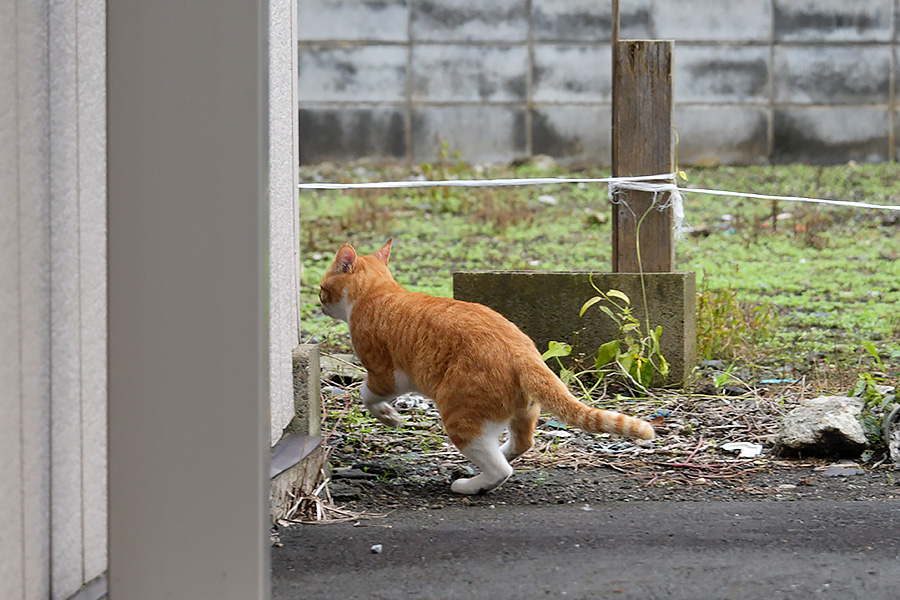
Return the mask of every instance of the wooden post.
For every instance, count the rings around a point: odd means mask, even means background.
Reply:
[[[673,41],[618,40],[618,2],[613,2],[612,164],[614,176],[636,176],[673,172],[673,112],[672,71]],[[613,206],[612,272],[672,272],[674,264],[673,222],[671,210],[662,211],[651,209],[655,196],[650,192],[622,191],[620,198],[625,201]],[[638,221],[640,224],[640,239],[636,241]],[[641,247],[638,255],[637,242]]]

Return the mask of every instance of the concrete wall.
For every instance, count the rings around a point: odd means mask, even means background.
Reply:
[[[0,308],[0,327],[4,342],[0,346],[0,471],[0,598],[66,598],[106,569],[106,274],[105,1],[58,2],[21,0],[5,3],[0,25],[0,260]]]
[[[292,0],[271,0],[269,28],[269,118],[270,264],[270,325],[269,329],[270,351],[271,443],[275,444],[295,414],[292,352],[300,342],[299,321],[299,289],[300,283],[298,173],[299,153],[297,119],[297,56],[295,51],[297,6]]]
[[[0,326],[3,336],[0,357],[0,599],[65,599],[107,570],[107,452],[106,1],[13,0],[3,4],[0,20]],[[298,255],[295,25],[296,7],[290,0],[271,1],[270,159],[270,338],[271,439],[274,444],[293,415],[292,350],[298,343]]]
[[[298,0],[302,26],[299,33],[301,160],[305,163],[366,157],[415,162],[435,160],[442,140],[469,161],[503,161],[534,154],[548,154],[571,162],[610,163],[610,0],[387,0],[363,3],[349,0]],[[680,138],[678,159],[681,164],[754,164],[800,162],[882,161],[896,158],[898,51],[900,47],[900,0],[629,0],[621,3],[621,38],[675,39],[675,122]]]

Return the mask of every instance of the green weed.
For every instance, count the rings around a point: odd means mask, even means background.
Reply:
[[[698,356],[702,359],[713,359],[732,360],[740,356],[746,359],[757,352],[757,347],[770,339],[775,319],[774,311],[771,306],[739,301],[733,288],[728,287],[714,290],[706,289],[697,294],[697,346]]]
[[[648,388],[656,377],[665,380],[669,372],[668,363],[660,351],[659,339],[662,333],[661,325],[651,330],[647,325],[646,331],[633,313],[630,299],[623,292],[613,289],[603,292],[591,280],[591,285],[598,294],[585,302],[580,311],[581,318],[594,306],[615,323],[619,332],[618,337],[601,345],[592,357],[594,365],[580,371],[565,367],[559,359],[571,355],[572,347],[566,343],[550,342],[548,349],[541,357],[546,361],[555,358],[560,368],[560,375],[565,383],[575,382],[580,386],[584,395],[588,396],[609,377],[616,375],[624,379],[627,387],[634,388],[640,393],[646,393]],[[586,384],[585,380],[593,380],[593,385]]]
[[[718,306],[736,305],[745,311],[760,306],[771,312],[768,334],[753,342],[758,361],[776,362],[795,361],[810,353],[827,353],[826,363],[856,368],[856,349],[866,340],[878,347],[890,376],[900,370],[900,360],[884,350],[900,340],[900,229],[881,211],[779,203],[773,227],[771,203],[741,198],[724,198],[685,193],[685,214],[690,226],[708,226],[708,237],[686,237],[676,248],[676,270],[697,272],[698,285]],[[454,189],[461,199],[450,213],[435,204],[425,190],[303,192],[300,197],[302,280],[301,328],[304,334],[347,349],[347,333],[320,312],[317,305],[317,283],[340,244],[348,240],[363,252],[373,251],[390,236],[396,238],[391,266],[394,276],[408,289],[450,297],[453,270],[486,269],[604,271],[610,267],[611,225],[592,215],[610,213],[606,185],[551,185],[535,188]],[[821,197],[891,204],[900,204],[900,173],[895,164],[849,165],[826,167],[798,165],[691,169],[688,187]],[[515,167],[471,167],[458,164],[448,147],[444,175],[463,178],[555,176],[603,176],[609,173],[595,169],[575,173],[555,166],[550,172],[529,163]],[[319,176],[335,181],[360,179],[353,165],[322,173],[320,167],[303,167],[304,178]],[[373,180],[404,179],[422,173],[418,167],[370,170],[365,178]],[[739,356],[752,350],[728,340],[720,323],[711,331]],[[556,197],[556,206],[536,201],[543,193]],[[753,312],[743,319],[752,323]]]

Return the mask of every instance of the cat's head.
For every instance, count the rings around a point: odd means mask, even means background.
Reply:
[[[319,298],[324,314],[349,323],[352,306],[359,296],[380,281],[394,281],[387,268],[393,239],[389,239],[378,251],[371,255],[359,256],[349,243],[345,243],[338,251],[332,264],[320,282]]]

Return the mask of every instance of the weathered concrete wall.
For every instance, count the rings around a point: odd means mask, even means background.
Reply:
[[[574,333],[578,332],[578,344],[573,353],[582,357],[594,355],[600,345],[620,337],[621,333],[615,323],[596,308],[579,317],[581,306],[590,298],[597,295],[593,285],[605,292],[613,288],[623,292],[630,298],[634,316],[643,324],[648,313],[651,329],[661,325],[660,349],[670,366],[670,375],[665,383],[675,385],[687,382],[696,363],[696,285],[694,272],[650,273],[642,275],[635,273],[544,272],[535,271],[473,271],[453,273],[453,298],[486,305],[505,316],[531,338],[541,352],[546,351],[550,341],[573,343]]]
[[[363,3],[349,0],[298,0],[302,26],[299,32],[299,97],[302,163],[369,158],[417,162],[435,160],[443,141],[468,161],[503,161],[535,154],[548,154],[570,162],[608,164],[611,91],[610,0],[387,0]],[[675,39],[675,122],[679,135],[680,164],[753,164],[801,162],[885,161],[897,156],[897,80],[900,43],[900,0],[820,0],[631,0],[621,3],[621,38]]]

